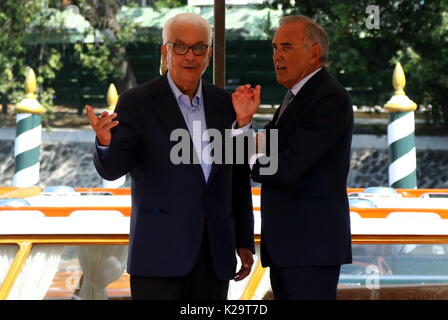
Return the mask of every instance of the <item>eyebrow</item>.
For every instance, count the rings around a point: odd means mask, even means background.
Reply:
[[[177,38],[176,38],[174,42],[176,43],[185,44],[186,44],[184,41]],[[200,41],[199,41],[193,44],[193,45],[204,44],[206,43],[202,40]]]
[[[292,45],[292,43],[288,42],[283,42],[278,45],[281,46]],[[277,44],[273,42],[272,41],[272,46],[277,46]]]

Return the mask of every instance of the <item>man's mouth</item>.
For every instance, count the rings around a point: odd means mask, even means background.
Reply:
[[[278,65],[276,66],[276,70],[286,70],[286,66]]]

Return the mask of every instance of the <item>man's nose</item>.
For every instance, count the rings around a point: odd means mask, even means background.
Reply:
[[[191,47],[190,46],[185,54],[185,57],[189,59],[194,59],[195,56],[193,52],[193,48]]]
[[[275,61],[280,59],[281,58],[281,54],[280,50],[276,49],[274,49],[273,52],[273,60]]]

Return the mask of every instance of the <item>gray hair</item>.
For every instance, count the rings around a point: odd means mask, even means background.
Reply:
[[[280,26],[286,23],[299,21],[305,23],[306,31],[306,36],[311,42],[319,44],[322,50],[322,54],[320,58],[321,63],[325,65],[329,64],[329,41],[328,36],[323,27],[316,22],[310,18],[302,15],[296,15],[294,16],[286,16],[280,19]]]
[[[187,12],[176,15],[172,17],[166,21],[163,27],[162,34],[163,44],[166,44],[168,41],[168,34],[172,26],[176,23],[186,23],[204,27],[207,31],[208,38],[207,40],[207,44],[211,45],[213,33],[212,32],[212,28],[206,19],[199,15],[194,13]]]

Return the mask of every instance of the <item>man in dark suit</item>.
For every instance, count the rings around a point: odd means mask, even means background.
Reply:
[[[278,169],[274,174],[263,175],[262,169],[267,166],[268,159],[264,149],[252,157],[252,179],[262,184],[261,193],[261,255],[262,265],[270,267],[271,286],[276,299],[335,299],[340,266],[351,261],[351,237],[348,198],[346,192],[346,182],[349,169],[353,121],[351,98],[347,92],[325,69],[328,58],[328,40],[325,31],[311,19],[303,16],[290,16],[282,19],[273,39],[273,57],[277,81],[289,90],[271,122],[265,127],[267,135],[271,130],[278,130]],[[237,89],[233,96],[234,105],[252,105],[259,102],[260,89],[252,89],[247,85]],[[259,141],[261,146],[265,140],[270,140],[268,135]]]
[[[86,107],[91,124],[97,135],[97,144],[94,160],[96,169],[104,179],[113,180],[129,172],[132,178],[132,208],[128,266],[127,270],[131,277],[131,292],[133,299],[226,299],[230,279],[241,280],[249,274],[253,261],[252,255],[254,251],[252,202],[248,166],[210,163],[211,155],[204,151],[210,141],[206,139],[208,129],[217,129],[224,136],[224,129],[230,129],[236,119],[230,95],[223,90],[200,79],[209,63],[212,37],[211,27],[205,19],[196,14],[184,13],[167,20],[163,30],[162,58],[169,71],[162,77],[129,90],[121,94],[114,114],[103,113],[99,118],[94,115],[91,107]],[[177,144],[172,137],[172,132],[182,128],[187,134],[193,157],[188,163],[176,163],[173,159],[172,148]],[[241,270],[236,274],[236,252],[241,260]]]

